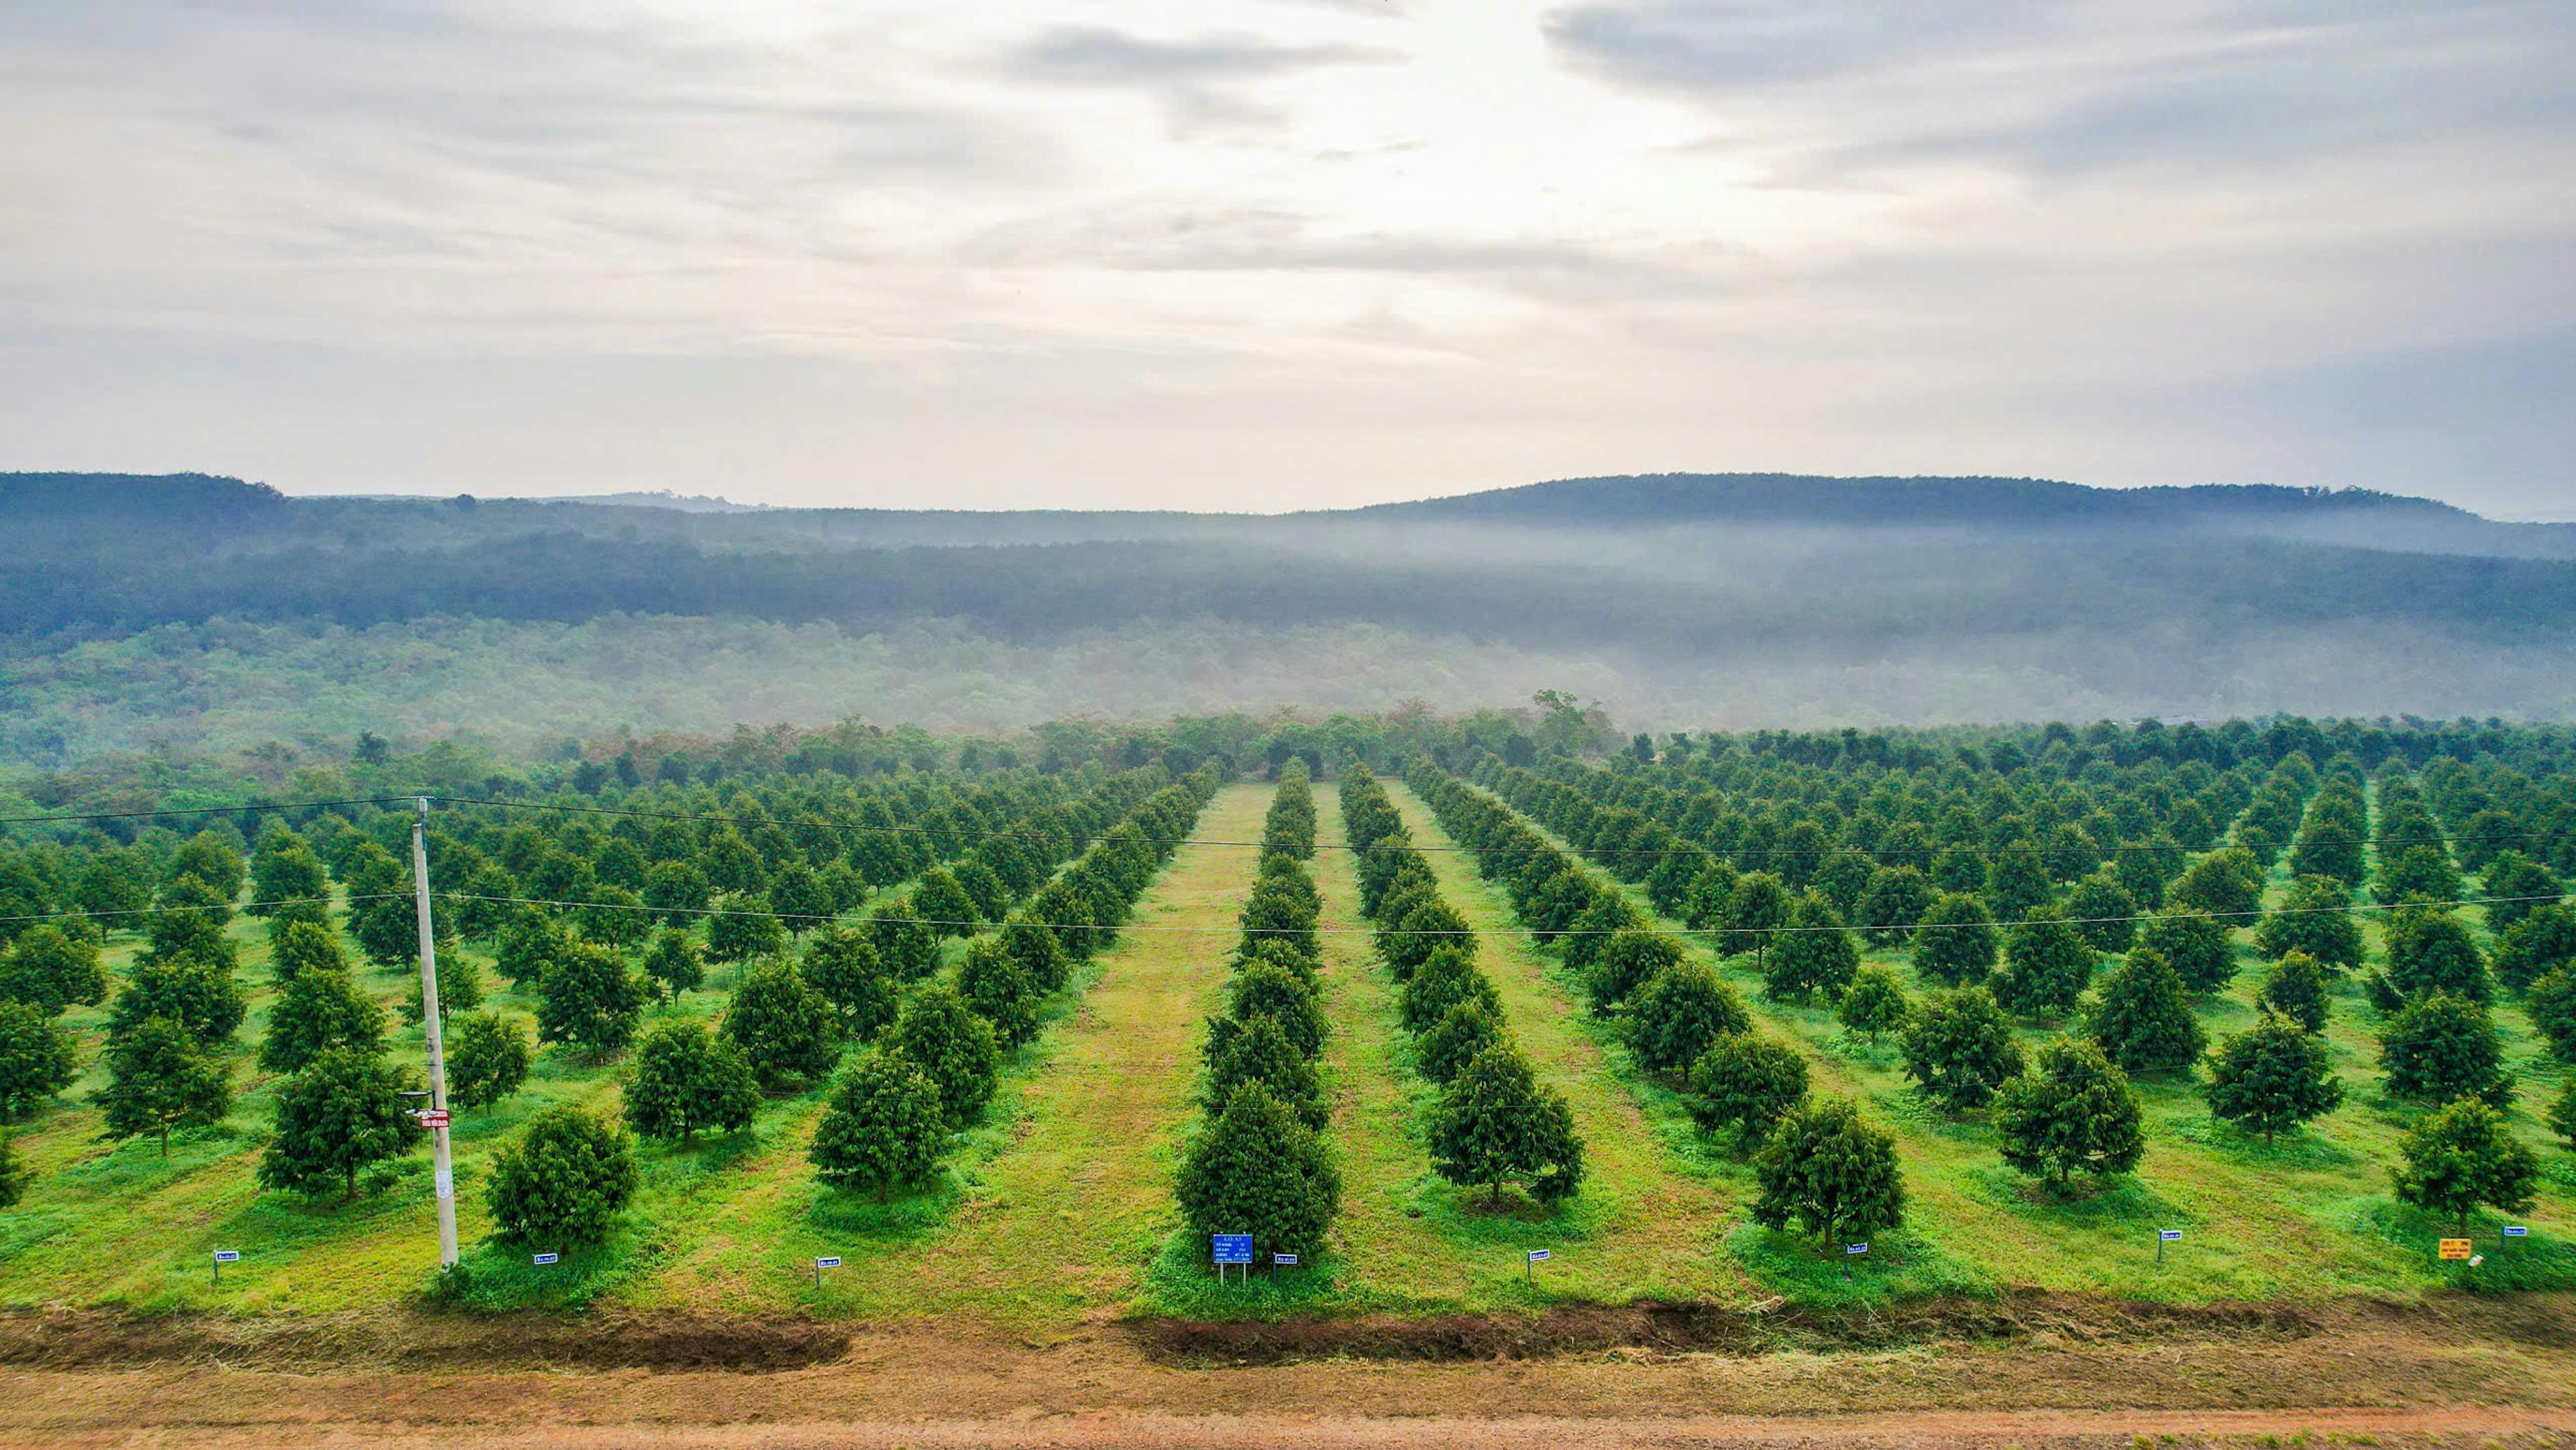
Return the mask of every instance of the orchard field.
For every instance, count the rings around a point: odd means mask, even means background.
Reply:
[[[1571,1305],[1876,1306],[2031,1291],[2188,1305],[2576,1288],[2568,1057],[2576,1054],[2576,924],[2559,886],[2576,861],[2576,736],[2555,727],[2297,722],[1641,737],[1619,750],[1561,709],[1537,720],[1381,718],[1144,735],[1028,765],[980,742],[912,741],[905,758],[765,760],[631,750],[443,786],[428,816],[463,1262],[440,1276],[425,1137],[405,1117],[423,1074],[408,791],[437,761],[371,759],[328,794],[188,789],[52,802],[13,818],[0,869],[0,1089],[10,1114],[0,1293],[6,1305],[289,1314],[392,1308],[672,1311],[875,1324],[939,1318],[1043,1336],[1089,1321],[1528,1313]],[[1220,1285],[1206,1260],[1210,1231],[1251,1233],[1260,1267]],[[2436,1257],[2465,1226],[2476,1268]]]

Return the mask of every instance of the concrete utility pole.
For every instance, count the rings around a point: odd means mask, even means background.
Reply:
[[[426,830],[430,806],[428,796],[417,798],[418,813],[413,834],[413,859],[421,967],[435,1189],[442,1273],[453,1268],[459,1260],[442,1035],[439,1010],[430,884],[426,846]]]

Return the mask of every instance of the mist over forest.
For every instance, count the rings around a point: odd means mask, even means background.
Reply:
[[[2100,490],[2035,480],[1692,475],[1574,480],[1417,503],[1285,516],[1073,512],[712,511],[629,501],[301,499],[222,477],[22,474],[0,476],[0,516],[21,561],[0,577],[0,752],[20,771],[149,751],[227,751],[373,729],[413,743],[463,733],[515,750],[606,727],[711,732],[743,720],[813,723],[850,717],[998,731],[1075,713],[1129,719],[1226,710],[1380,710],[1411,698],[1448,711],[1521,700],[1541,684],[1577,692],[1639,729],[2239,715],[2244,713],[2566,716],[2576,702],[2576,526],[2501,524],[2422,498],[2271,488]]]

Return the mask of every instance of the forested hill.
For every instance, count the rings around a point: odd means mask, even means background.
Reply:
[[[2439,501],[2366,491],[2235,485],[2102,489],[2051,480],[1990,477],[1828,477],[1782,474],[1669,474],[1557,480],[1426,500],[1277,516],[1109,510],[992,511],[709,507],[718,501],[629,494],[578,500],[495,498],[287,497],[266,486],[214,475],[0,474],[0,523],[16,536],[74,547],[102,531],[240,539],[260,536],[328,543],[399,531],[412,546],[456,545],[545,533],[778,548],[1057,543],[1180,538],[1307,539],[1358,528],[1378,537],[1439,524],[1534,530],[1652,530],[1714,526],[1835,530],[1930,529],[1995,534],[2156,530],[2263,536],[2422,552],[2576,559],[2576,525],[2501,524]]]
[[[1814,479],[1745,475],[1576,480],[1385,508],[1282,516],[1054,511],[998,513],[772,509],[727,514],[595,500],[294,498],[232,478],[0,475],[0,524],[15,547],[0,577],[0,757],[56,764],[110,749],[294,734],[327,708],[335,729],[385,719],[381,702],[403,691],[399,724],[424,733],[468,727],[526,741],[610,714],[640,730],[867,714],[983,729],[1087,710],[1115,716],[1276,707],[1385,708],[1410,695],[1461,708],[1521,699],[1540,685],[1577,687],[1638,722],[1676,726],[2346,711],[2576,716],[2576,528],[2505,525],[2422,499],[2264,488],[2112,491],[2013,479]]]
[[[2266,485],[2214,485],[2104,489],[2042,479],[1986,477],[1833,477],[1762,473],[1754,474],[1665,474],[1566,479],[1352,511],[1362,517],[1520,524],[1646,526],[1703,522],[1861,527],[1965,527],[2021,529],[2078,526],[2190,526],[2229,523],[2271,523],[2364,515],[2387,519],[2483,522],[2465,510],[2436,501],[2361,490],[2306,489]]]

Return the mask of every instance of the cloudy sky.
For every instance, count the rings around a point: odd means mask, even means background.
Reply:
[[[2506,516],[2576,517],[2576,21],[2567,2],[1678,0],[1256,0],[1194,4],[269,0],[18,0],[0,28],[0,468],[228,471],[299,492],[567,493],[650,487],[784,503],[1277,509],[1417,496],[1578,474],[1672,470],[2034,474],[2107,484],[2267,481],[2427,492]]]

